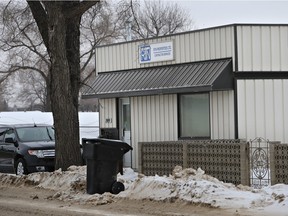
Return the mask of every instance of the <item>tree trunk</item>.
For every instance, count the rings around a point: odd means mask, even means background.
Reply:
[[[80,150],[78,108],[78,97],[80,82],[80,22],[82,14],[101,0],[55,1],[39,1],[27,0],[37,24],[50,57],[51,63],[50,74],[48,83],[48,87],[54,121],[56,142],[56,150],[55,169],[61,168],[65,170],[72,165],[81,165],[82,163]]]
[[[52,112],[51,105],[51,96],[50,92],[51,86],[51,66],[49,69],[49,72],[45,80],[46,84],[46,89],[44,101],[43,100],[44,110],[46,112]]]
[[[72,165],[81,165],[81,158],[79,138],[78,100],[79,80],[80,78],[79,59],[77,60],[75,56],[79,56],[79,29],[73,28],[75,26],[80,24],[74,24],[69,21],[68,24],[62,10],[63,2],[60,1],[51,3],[47,8],[48,12],[48,28],[51,65],[51,76],[50,89],[51,106],[54,120],[56,141],[56,154],[55,167],[56,169],[61,168],[65,170]],[[78,36],[78,42],[73,43],[71,40],[75,40]],[[67,120],[63,120],[63,116],[67,116]],[[76,98],[75,95],[75,91],[77,91]]]
[[[51,105],[50,92],[48,88],[46,88],[46,92],[47,90],[44,104],[44,111],[47,112],[51,112],[52,110],[51,109]]]

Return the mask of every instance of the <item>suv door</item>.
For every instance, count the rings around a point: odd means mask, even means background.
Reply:
[[[5,168],[4,161],[5,161],[4,157],[4,153],[3,149],[5,144],[4,141],[4,134],[7,129],[7,127],[1,127],[0,130],[0,172],[5,172]]]
[[[16,137],[14,129],[10,128],[11,129],[5,129],[3,134],[3,139],[1,140],[0,149],[0,171],[2,172],[6,172],[13,173],[14,171],[14,157],[16,152],[16,148],[14,144],[15,143],[6,142],[4,141],[8,138],[13,138],[11,139],[16,140]]]

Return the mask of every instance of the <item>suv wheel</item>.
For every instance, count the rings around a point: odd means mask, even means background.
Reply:
[[[16,163],[15,167],[16,175],[24,175],[28,174],[27,168],[26,166],[26,162],[21,158],[17,160]]]

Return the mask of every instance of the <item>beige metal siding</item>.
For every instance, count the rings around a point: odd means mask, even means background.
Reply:
[[[131,125],[133,154],[132,158],[133,162],[132,163],[134,168],[137,168],[138,154],[138,142],[163,141],[173,141],[178,140],[178,131],[177,94],[171,95],[161,95],[137,97],[131,97]],[[211,133],[212,139],[231,139],[235,138],[234,115],[234,91],[220,91],[211,93],[210,98],[211,128]]]
[[[288,142],[288,102],[288,80],[273,79],[269,80],[241,80],[237,81],[238,89],[238,107],[239,137],[242,138],[253,139],[257,137],[262,137],[271,141],[279,141],[284,143]]]
[[[112,99],[101,99],[99,100],[100,106],[100,113],[99,111],[100,116],[99,121],[100,119],[100,128],[116,128],[117,123],[116,112],[116,99],[114,98]]]
[[[243,26],[237,26],[238,59],[238,63],[239,71],[288,71],[288,26]]]
[[[234,56],[234,41],[233,37],[234,37],[233,27],[229,26],[231,27],[226,27],[206,30],[188,33],[182,35],[174,36],[176,57],[176,63],[190,62],[215,59],[219,58],[232,57]]]
[[[171,95],[157,95],[153,96],[133,97],[131,99],[131,135],[133,151],[132,162],[132,166],[136,169],[138,165],[137,160],[138,162],[138,142],[161,141],[172,141],[178,139],[177,108],[177,94]]]
[[[235,127],[234,102],[234,91],[218,91],[216,92],[211,92],[210,95],[210,108],[211,130],[211,139],[234,139],[235,137]]]
[[[100,47],[96,49],[96,68],[97,72],[103,72],[128,69],[144,67],[158,66],[163,65],[207,60],[230,57],[234,59],[233,64],[235,64],[234,30],[234,26],[228,26],[210,29],[204,29],[200,31],[194,31],[181,34],[164,37],[150,39],[139,41],[134,41],[127,43],[116,44],[109,46]],[[237,25],[238,69],[240,71],[288,71],[288,26],[262,25]],[[173,41],[174,45],[174,61],[168,61],[158,62],[143,64],[139,65],[138,54],[138,46],[145,43],[157,43],[163,41]]]
[[[117,44],[96,48],[96,68],[97,72],[103,72],[120,70],[144,67],[158,66],[170,64],[190,62],[223,58],[230,57],[234,57],[234,26],[227,26],[211,29],[207,29],[202,31],[186,32],[188,33],[163,37],[125,43]],[[145,43],[156,43],[163,42],[166,41],[173,41],[174,45],[174,60],[170,61],[156,62],[153,63],[139,64],[138,55],[138,46]]]

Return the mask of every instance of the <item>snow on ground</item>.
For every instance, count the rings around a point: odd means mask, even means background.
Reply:
[[[18,176],[0,173],[0,184],[3,186],[15,186],[20,187],[30,185],[40,188],[54,190],[55,194],[50,198],[59,200],[76,202],[81,204],[88,203],[95,205],[110,203],[119,198],[160,201],[167,202],[183,202],[209,205],[214,207],[238,209],[248,209],[252,211],[271,213],[271,215],[287,215],[288,209],[288,185],[280,184],[259,189],[255,189],[245,186],[240,185],[236,186],[229,183],[224,183],[213,177],[205,174],[204,170],[184,169],[178,166],[174,169],[173,174],[169,176],[146,176],[135,172],[129,168],[125,168],[123,176],[118,173],[118,181],[124,182],[125,190],[117,195],[109,193],[90,195],[86,193],[86,166],[77,167],[72,165],[67,171],[63,172],[60,170],[50,173],[35,173],[24,176]]]
[[[126,190],[117,195],[113,195],[109,193],[89,195],[86,192],[86,166],[79,167],[71,166],[69,170],[64,172],[57,170],[51,173],[35,173],[24,176],[18,176],[0,173],[0,186],[15,186],[20,187],[30,185],[40,188],[54,190],[55,194],[50,198],[81,203],[91,203],[95,205],[109,203],[118,198],[138,199],[139,200],[146,199],[158,201],[171,202],[179,201],[191,203],[200,203],[216,207],[237,209],[244,208],[267,213],[271,212],[271,215],[288,215],[288,185],[280,184],[259,189],[255,189],[245,186],[240,185],[236,186],[228,183],[224,183],[213,177],[205,174],[204,170],[184,169],[176,166],[171,176],[146,176],[136,173],[131,169],[125,168],[123,176],[118,175],[118,181],[123,182]],[[53,124],[52,113],[32,112],[0,112],[0,124],[21,123],[40,123]],[[98,113],[79,113],[80,131],[80,136],[87,138],[94,138],[98,136]]]

